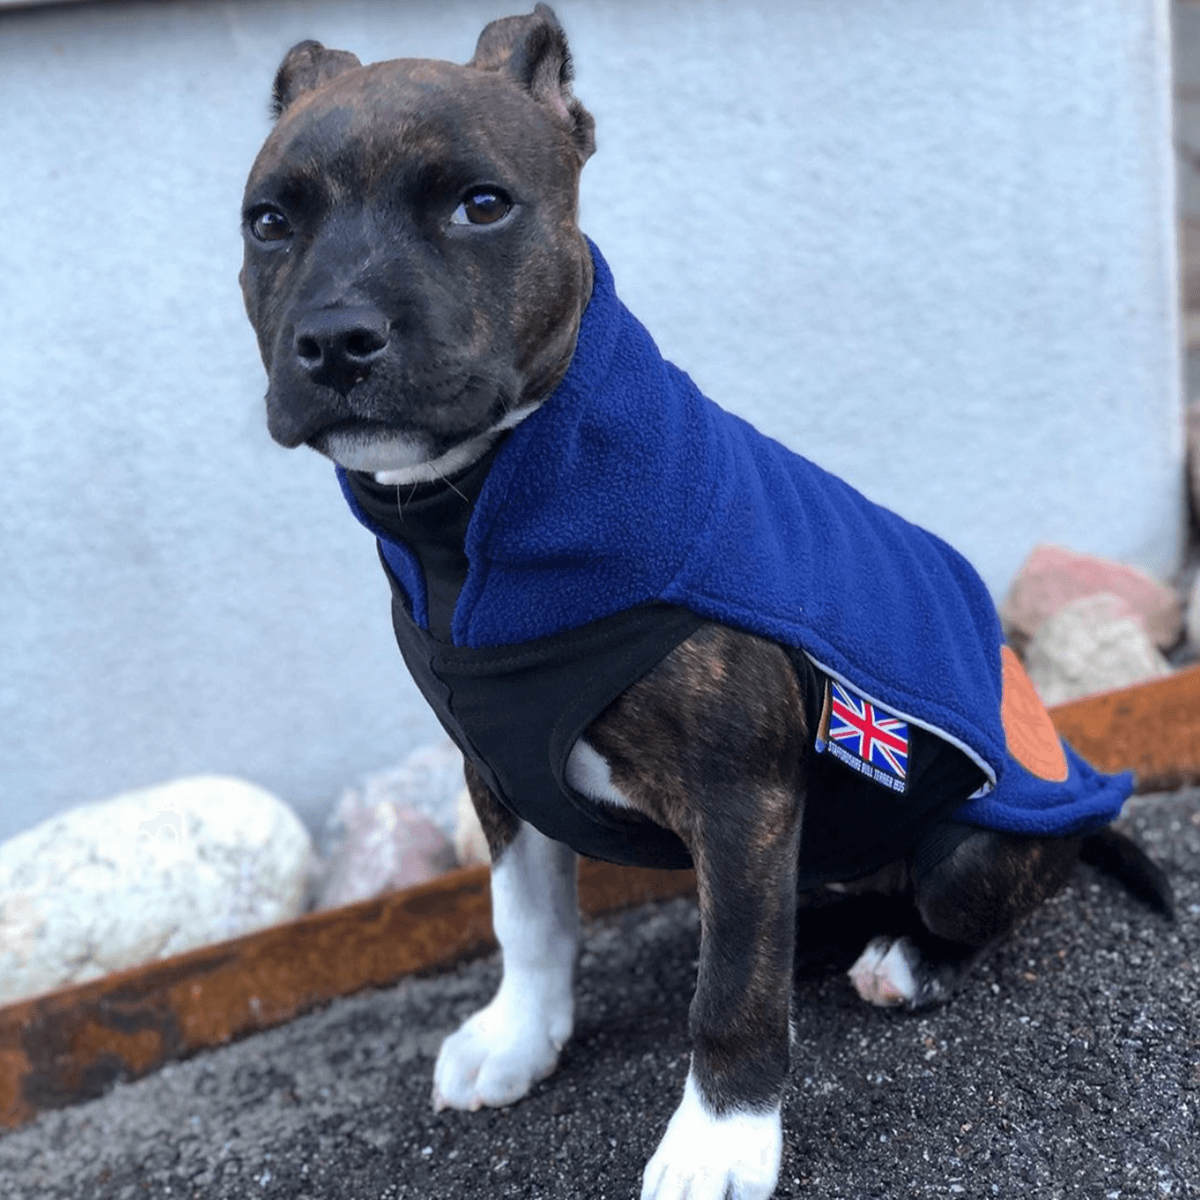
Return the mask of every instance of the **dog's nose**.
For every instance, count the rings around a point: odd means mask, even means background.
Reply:
[[[351,307],[320,310],[307,315],[296,324],[294,343],[296,357],[302,367],[316,383],[330,387],[344,395],[368,375],[373,365],[386,351],[390,329],[388,320],[374,308]]]

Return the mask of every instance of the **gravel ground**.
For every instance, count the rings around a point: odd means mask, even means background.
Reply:
[[[341,1001],[288,1025],[176,1065],[0,1139],[0,1197],[24,1200],[287,1197],[296,1200],[384,1200],[434,1197],[629,1198],[677,1100],[687,1068],[685,1025],[699,929],[693,905],[680,900],[591,922],[581,966],[579,1027],[556,1076],[511,1110],[433,1115],[428,1099],[433,1055],[442,1036],[491,994],[499,977],[495,958]],[[1133,801],[1128,823],[1173,875],[1180,919],[1171,927],[1087,867],[980,970],[952,1005],[921,1017],[877,1010],[858,1002],[839,971],[802,978],[797,987],[798,1046],[785,1106],[785,1156],[778,1197],[1013,1197],[1148,1198],[1200,1196],[1200,789]]]

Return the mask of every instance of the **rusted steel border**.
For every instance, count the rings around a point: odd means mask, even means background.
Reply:
[[[139,1077],[174,1059],[286,1021],[332,999],[483,953],[493,948],[487,867],[453,871],[434,881],[384,897],[318,913],[235,939],[0,1007],[0,1128],[15,1128],[42,1112],[101,1095],[116,1081]],[[590,915],[694,891],[694,873],[640,870],[587,861],[579,869],[581,909]]]
[[[1139,792],[1168,790],[1200,781],[1200,666],[1193,666],[1167,677],[1137,686],[1092,696],[1054,708],[1051,713],[1059,733],[1085,758],[1105,771],[1134,770]]]
[[[283,1022],[331,999],[482,953],[493,947],[486,867],[452,872],[430,883],[378,899],[306,916],[241,938],[0,1007],[0,1128],[15,1128],[42,1112],[103,1094],[115,1080],[140,1077],[168,1061]],[[1142,792],[1200,780],[1200,666],[1159,681],[1075,702],[1052,710],[1056,726],[1080,753],[1104,769],[1135,769]],[[695,888],[692,873],[643,871],[586,861],[580,868],[581,908],[592,915],[633,904],[685,894]]]

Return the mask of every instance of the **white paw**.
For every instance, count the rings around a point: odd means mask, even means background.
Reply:
[[[880,936],[871,941],[849,971],[849,977],[859,997],[874,1005],[888,1007],[914,1002],[918,989],[913,967],[919,960],[919,952],[908,938],[892,939]]]
[[[494,1001],[475,1014],[443,1042],[435,1065],[433,1096],[435,1111],[448,1107],[474,1111],[484,1106],[497,1107],[511,1104],[526,1094],[533,1084],[551,1074],[557,1066],[560,1050],[572,1033],[572,1005],[569,995],[555,1003],[539,1003],[532,988],[523,989],[510,971]]]
[[[744,1111],[720,1115],[713,1113],[701,1097],[690,1071],[682,1100],[673,1115],[662,1141],[644,1171],[641,1200],[766,1200],[773,1193],[778,1178],[782,1146],[779,1108],[763,1113]]]

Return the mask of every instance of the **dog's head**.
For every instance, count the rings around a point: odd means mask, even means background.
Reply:
[[[551,391],[568,366],[592,280],[591,256],[577,224],[578,174],[594,147],[592,118],[571,94],[568,46],[551,9],[541,4],[533,14],[488,24],[468,65],[412,58],[363,66],[354,55],[305,41],[288,52],[274,83],[276,123],[250,173],[243,205],[245,255],[240,281],[268,375],[267,412],[271,435],[284,446],[309,445],[349,468],[400,478],[430,477],[472,458],[498,431],[515,423]]]

